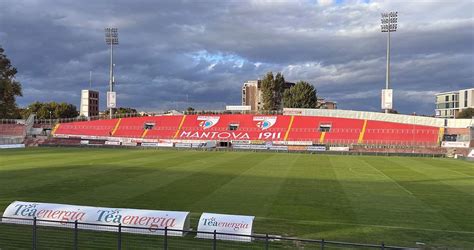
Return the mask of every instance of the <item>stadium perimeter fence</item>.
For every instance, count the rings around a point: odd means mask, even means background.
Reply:
[[[256,249],[348,249],[408,249],[400,246],[388,246],[383,243],[379,244],[363,244],[333,241],[294,238],[266,235],[247,235],[213,232],[205,232],[193,230],[176,230],[166,228],[162,229],[158,228],[154,229],[116,225],[107,225],[67,221],[60,221],[33,219],[24,219],[5,217],[0,217],[0,249],[75,249],[162,249],[166,250],[177,249]],[[183,237],[175,236],[182,233]],[[39,225],[45,223],[49,226]],[[202,238],[197,238],[198,233]],[[219,239],[226,238],[226,240]]]

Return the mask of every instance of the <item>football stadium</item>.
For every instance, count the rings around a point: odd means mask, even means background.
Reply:
[[[468,248],[474,244],[474,225],[472,218],[474,164],[469,161],[469,148],[446,147],[446,135],[454,132],[472,146],[472,128],[465,124],[469,119],[452,120],[392,114],[335,110],[285,109],[283,114],[267,115],[217,113],[108,118],[85,121],[63,121],[54,125],[34,120],[0,125],[3,141],[17,142],[29,148],[1,150],[1,208],[4,212],[3,222],[0,226],[0,244],[6,249],[31,245],[33,236],[38,247],[114,248],[119,244],[125,248],[155,248],[165,246],[170,249],[270,249],[353,248],[457,247]],[[117,221],[124,226],[118,239],[117,228],[97,229],[104,226],[99,219],[75,226],[78,216],[63,217],[45,213],[36,214],[39,221],[21,220],[16,216],[31,214],[26,207],[42,206],[41,202],[79,206],[87,206],[189,212],[180,235],[164,240],[162,230],[170,225],[158,223],[152,234],[150,225],[126,230],[127,220]],[[196,238],[204,213],[252,216],[251,239],[242,240],[244,233],[238,233]],[[50,225],[55,218],[63,224]],[[19,144],[3,144],[14,148]],[[40,136],[48,130],[49,136]]]
[[[124,1],[6,1],[0,3],[0,40],[0,250],[19,249],[194,249],[198,250],[245,249],[265,250],[292,249],[474,249],[474,173],[473,2],[354,0]],[[84,72],[88,73],[89,83],[85,87]],[[391,46],[396,54],[391,60]]]

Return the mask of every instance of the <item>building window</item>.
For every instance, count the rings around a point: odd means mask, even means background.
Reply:
[[[445,97],[445,101],[448,102],[449,100],[449,95],[446,95]]]
[[[447,134],[443,135],[443,141],[457,141],[457,135],[455,134]]]
[[[239,126],[239,124],[237,124],[231,123],[230,125],[229,123],[228,130],[233,131],[237,130]]]
[[[333,124],[323,124],[323,123],[319,125],[319,131],[322,132],[330,132],[332,125]]]
[[[155,123],[145,123],[144,125],[144,129],[146,130],[150,130],[154,128],[153,127],[155,126]]]
[[[468,91],[465,91],[464,94],[464,107],[467,107],[468,105]]]

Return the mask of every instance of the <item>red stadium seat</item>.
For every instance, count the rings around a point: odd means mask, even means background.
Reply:
[[[209,140],[232,141],[288,141],[292,142],[300,141],[329,144],[369,144],[392,145],[438,145],[439,128],[427,126],[358,119],[313,116],[260,115],[225,114],[227,115],[182,115],[126,118],[107,120],[76,122],[61,124],[54,131],[56,135],[81,136],[108,136],[155,140],[164,139],[208,141]]]

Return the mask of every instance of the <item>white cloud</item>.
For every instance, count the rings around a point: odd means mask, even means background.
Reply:
[[[329,6],[333,4],[333,0],[318,0],[318,4],[322,6]]]
[[[341,108],[379,110],[380,89],[385,82],[385,35],[379,32],[380,12],[388,10],[399,10],[399,29],[392,37],[392,81],[395,88],[395,102],[399,111],[409,113],[414,111],[428,113],[432,112],[432,92],[473,86],[474,48],[472,1],[378,1],[348,0],[343,2],[298,0],[198,1],[89,1],[85,2],[55,1],[20,1],[8,0],[0,2],[0,23],[9,23],[3,27],[0,36],[7,54],[19,71],[18,77],[24,86],[25,96],[19,99],[21,104],[52,97],[46,93],[61,93],[53,98],[79,103],[79,99],[72,99],[87,82],[89,69],[94,72],[94,85],[103,92],[107,87],[108,53],[103,36],[103,27],[110,25],[119,26],[120,44],[116,50],[118,90],[124,98],[121,105],[154,109],[184,104],[185,94],[196,107],[223,108],[223,103],[239,103],[241,85],[245,80],[261,78],[268,71],[282,71],[287,79],[293,81],[304,80],[315,84],[322,96],[338,101]],[[410,102],[417,93],[427,95],[415,105]]]

